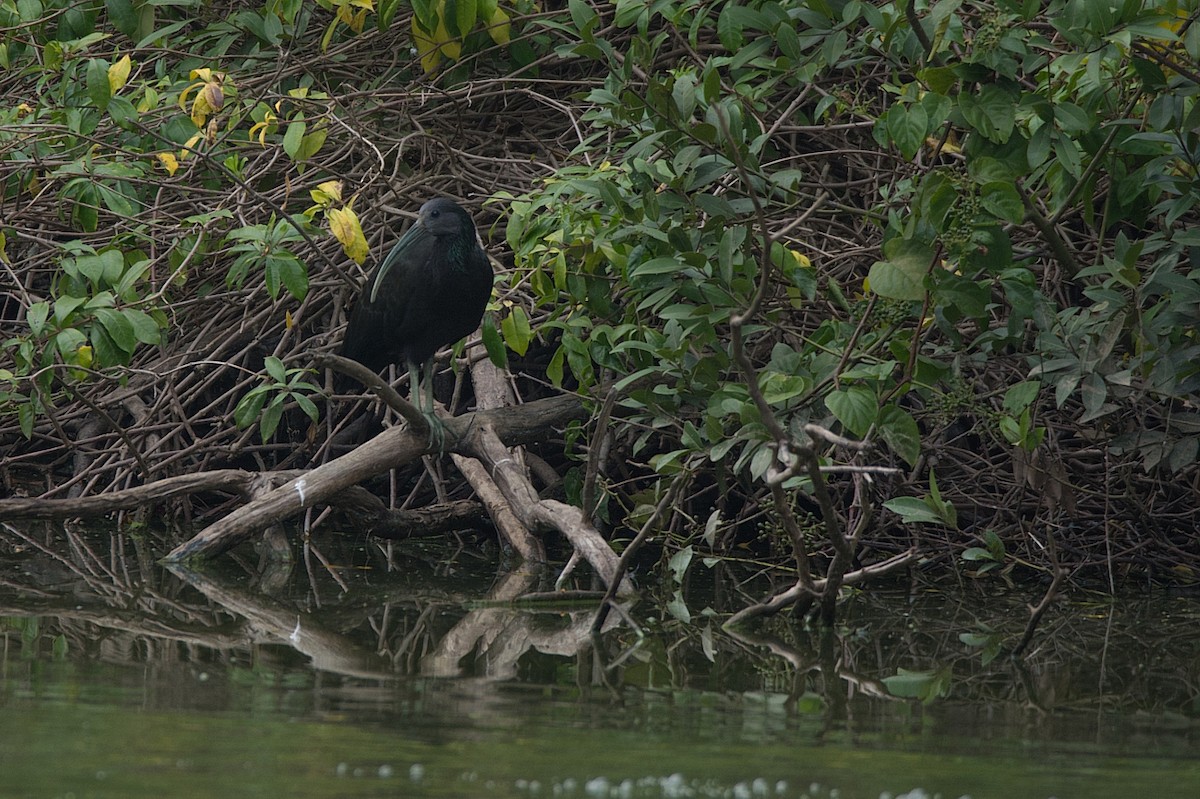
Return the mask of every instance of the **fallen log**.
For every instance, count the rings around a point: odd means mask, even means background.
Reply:
[[[228,514],[170,552],[164,559],[168,564],[218,556],[271,524],[296,515],[316,505],[331,503],[338,494],[373,476],[436,451],[424,431],[416,432],[406,426],[389,428],[350,452],[294,478]],[[447,440],[455,442],[450,451],[475,455],[468,444],[474,427],[487,425],[505,442],[526,443],[544,438],[547,431],[586,416],[586,410],[577,396],[561,395],[517,406],[473,413],[446,419]]]
[[[144,485],[98,495],[57,499],[47,499],[39,497],[0,499],[0,518],[7,520],[24,519],[47,520],[96,517],[149,505],[175,497],[210,491],[217,491],[250,497],[265,475],[239,469],[221,469],[161,479]],[[300,472],[296,471],[265,473],[286,480]]]

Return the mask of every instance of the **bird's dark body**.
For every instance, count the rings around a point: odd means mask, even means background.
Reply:
[[[340,352],[378,372],[391,363],[413,367],[427,363],[438,349],[461,339],[476,330],[493,288],[493,271],[481,247],[470,215],[450,199],[438,197],[421,207],[416,224],[402,237],[368,280],[351,314]]]

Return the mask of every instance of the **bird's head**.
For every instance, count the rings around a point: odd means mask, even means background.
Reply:
[[[423,228],[426,233],[436,236],[457,235],[463,232],[465,226],[473,226],[469,214],[450,198],[440,197],[428,201],[421,206],[415,227]]]

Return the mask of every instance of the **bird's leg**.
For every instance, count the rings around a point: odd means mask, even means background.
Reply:
[[[429,445],[435,447],[439,453],[445,453],[445,426],[434,410],[433,373],[433,357],[426,361],[423,368],[425,385],[424,397],[420,389],[417,374],[417,364],[409,363],[411,395],[427,423],[429,431]]]

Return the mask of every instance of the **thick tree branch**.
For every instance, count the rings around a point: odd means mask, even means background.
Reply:
[[[231,513],[166,555],[166,562],[180,562],[194,558],[212,558],[235,546],[270,524],[297,514],[315,505],[329,503],[337,494],[366,479],[436,450],[423,435],[404,427],[392,427],[349,453],[316,468]],[[563,395],[519,406],[470,414],[445,420],[449,441],[460,441],[476,425],[486,422],[508,441],[524,442],[544,437],[546,430],[587,415],[579,398]]]

